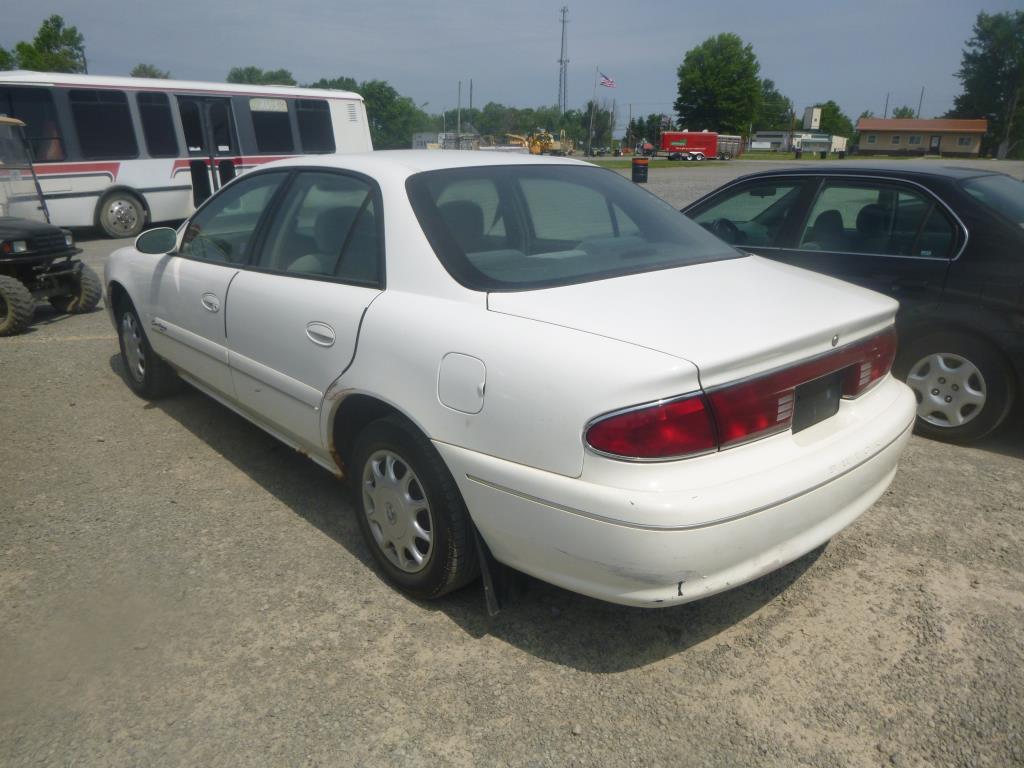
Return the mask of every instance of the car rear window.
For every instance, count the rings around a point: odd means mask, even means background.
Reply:
[[[972,178],[961,182],[965,190],[974,198],[986,206],[996,211],[1020,226],[1024,226],[1024,183],[1007,175],[998,174]]]
[[[556,286],[743,256],[658,198],[611,171],[585,166],[539,164],[477,167],[424,172],[410,177],[406,187],[415,213],[436,254],[453,277],[468,288],[485,291],[523,290]]]

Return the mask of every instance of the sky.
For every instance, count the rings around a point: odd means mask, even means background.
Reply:
[[[671,113],[677,89],[677,69],[687,50],[719,32],[733,32],[752,45],[764,76],[792,100],[799,115],[805,106],[833,98],[853,120],[866,109],[881,117],[889,93],[889,110],[904,104],[916,108],[924,86],[921,117],[937,117],[949,109],[960,90],[955,74],[977,13],[1024,9],[1024,0],[819,0],[802,4],[782,1],[650,0],[632,5],[615,0],[507,1],[403,0],[353,3],[345,0],[138,0],[127,4],[121,0],[5,0],[0,47],[31,39],[43,19],[56,12],[84,35],[90,74],[126,75],[137,62],[151,63],[181,79],[222,81],[232,65],[291,70],[298,83],[345,75],[359,80],[383,79],[432,114],[457,105],[458,81],[463,80],[463,106],[468,106],[470,78],[475,108],[491,100],[511,106],[532,107],[557,104],[562,5],[568,5],[568,107],[582,107],[594,92],[595,67],[616,81],[616,88],[598,87],[598,98],[615,101],[620,130],[630,114]]]

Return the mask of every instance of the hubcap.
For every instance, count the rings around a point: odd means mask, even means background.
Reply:
[[[145,356],[142,344],[142,334],[134,315],[130,312],[125,312],[122,317],[121,326],[121,334],[129,373],[139,384],[144,381],[146,366]]]
[[[106,210],[107,220],[111,228],[121,233],[127,234],[132,232],[136,226],[138,221],[138,215],[135,206],[128,201],[121,199],[116,199],[109,203]]]
[[[380,450],[371,455],[364,467],[362,477],[364,509],[375,542],[391,563],[405,572],[416,573],[425,568],[431,555],[433,524],[431,513],[422,485],[410,466],[397,454],[388,450]]]
[[[983,376],[977,367],[966,358],[952,353],[935,353],[920,360],[912,366],[906,382],[914,392],[918,402],[918,417],[931,425],[946,428],[959,427],[971,421],[981,413],[986,400],[987,389]]]

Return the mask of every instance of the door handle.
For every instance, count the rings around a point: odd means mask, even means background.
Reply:
[[[306,327],[306,335],[312,342],[320,346],[329,347],[335,343],[336,337],[335,330],[323,322],[309,322]]]
[[[201,295],[201,302],[204,308],[209,311],[215,313],[219,311],[221,305],[220,300],[217,296],[208,292]]]

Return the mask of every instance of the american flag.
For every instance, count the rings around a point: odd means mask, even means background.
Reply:
[[[612,88],[616,87],[615,81],[603,73],[600,73],[601,80],[600,81],[600,85],[606,87]]]

